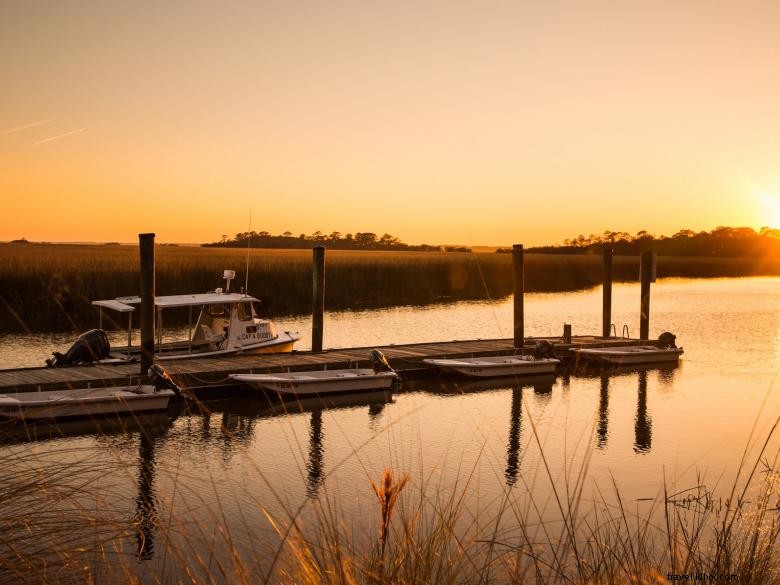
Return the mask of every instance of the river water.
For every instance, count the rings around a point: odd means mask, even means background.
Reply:
[[[75,557],[99,576],[121,566],[134,574],[175,579],[186,569],[213,573],[220,562],[230,567],[237,558],[260,575],[269,567],[279,540],[273,523],[285,528],[291,517],[310,520],[334,513],[348,532],[372,539],[379,512],[370,485],[387,468],[410,479],[406,490],[434,497],[455,493],[464,496],[464,523],[493,522],[509,501],[533,502],[538,517],[552,521],[558,513],[553,488],[574,490],[580,481],[583,507],[591,506],[615,485],[638,512],[659,502],[665,481],[671,491],[705,484],[716,493],[732,483],[747,445],[762,442],[780,411],[776,380],[780,365],[780,278],[696,280],[666,279],[652,285],[651,336],[672,330],[686,351],[678,367],[568,372],[552,380],[506,381],[479,384],[437,379],[405,383],[391,395],[369,394],[329,401],[273,405],[249,391],[241,398],[208,403],[206,412],[174,411],[145,420],[145,430],[104,428],[97,432],[81,423],[61,429],[66,436],[47,436],[32,442],[6,430],[0,454],[10,472],[1,481],[7,484],[25,470],[52,474],[44,487],[24,499],[27,508],[45,507],[83,552]],[[337,347],[512,336],[512,301],[503,300],[327,314],[325,322],[325,347]],[[564,323],[572,324],[574,335],[600,332],[601,290],[526,295],[526,335],[561,335]],[[40,364],[52,349],[66,348],[73,336],[6,336],[0,340],[0,368]],[[613,318],[619,334],[626,323],[633,337],[638,333],[639,285],[617,284],[613,293]],[[301,330],[306,348],[310,321],[296,318],[276,321],[280,328]],[[513,529],[513,513],[497,522],[509,536]]]

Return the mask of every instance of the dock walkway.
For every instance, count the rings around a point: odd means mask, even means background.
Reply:
[[[181,386],[194,390],[237,385],[227,377],[232,373],[264,373],[360,367],[368,367],[371,347],[331,349],[322,352],[296,351],[290,353],[243,355],[165,360],[161,363]],[[74,366],[58,368],[38,367],[0,370],[0,394],[98,386],[119,386],[136,384],[141,380],[138,362],[114,364]],[[388,359],[393,367],[404,377],[421,376],[432,373],[434,369],[423,363],[422,359],[510,355],[515,353],[512,339],[473,340],[376,346]],[[594,336],[573,337],[571,344],[562,344],[559,338],[526,338],[525,351],[529,352],[537,342],[543,339],[552,342],[557,356],[564,359],[571,357],[570,347],[595,347],[635,345],[649,342],[634,339],[616,338],[607,339]]]

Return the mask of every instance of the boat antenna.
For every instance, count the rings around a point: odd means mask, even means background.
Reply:
[[[247,247],[246,262],[245,281],[244,294],[248,294],[249,267],[249,260],[250,250],[251,236],[252,214],[252,208],[250,205],[249,216],[249,224],[247,236]]]

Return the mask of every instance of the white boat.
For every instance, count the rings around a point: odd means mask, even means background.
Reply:
[[[254,305],[260,300],[243,292],[230,293],[230,283],[235,277],[235,271],[226,270],[223,275],[227,283],[225,292],[220,288],[208,293],[162,296],[155,296],[157,339],[155,343],[155,359],[160,360],[222,355],[289,352],[300,338],[298,333],[289,331],[279,332],[270,320],[257,318]],[[70,350],[65,354],[54,352],[54,357],[45,362],[51,366],[96,362],[107,363],[136,359],[140,354],[140,347],[131,345],[132,317],[141,300],[139,295],[91,302],[100,309],[100,329],[90,331],[81,336]],[[104,309],[128,315],[127,346],[111,347],[102,327]],[[188,311],[188,338],[177,341],[163,341],[164,310]]]
[[[374,349],[370,352],[371,368],[361,368],[290,372],[274,374],[229,374],[231,379],[258,389],[274,391],[278,393],[299,396],[321,395],[372,390],[388,390],[399,377],[380,350]]]
[[[81,416],[94,416],[153,411],[166,409],[174,391],[170,389],[157,389],[152,385],[137,385],[133,386],[108,387],[72,390],[58,390],[0,395],[0,417],[5,418],[30,420],[35,419],[54,419]]]
[[[560,360],[552,358],[535,358],[531,356],[493,356],[489,357],[450,359],[423,359],[424,363],[435,366],[445,372],[450,372],[472,377],[486,377],[513,376],[537,374],[553,374]]]
[[[572,348],[576,356],[585,359],[620,365],[660,363],[677,362],[684,352],[682,348],[672,347],[662,348],[649,346],[633,346],[606,348]]]
[[[389,389],[398,376],[395,372],[376,372],[370,368],[362,369],[346,369],[283,373],[275,374],[230,374],[230,378],[258,389],[270,390],[283,394],[289,394],[298,396],[371,390]]]

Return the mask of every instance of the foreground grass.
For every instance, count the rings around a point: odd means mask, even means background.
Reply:
[[[89,304],[93,300],[138,293],[138,249],[132,246],[0,244],[0,332],[23,331],[81,331],[96,326],[96,310]],[[511,256],[506,254],[328,251],[326,263],[326,308],[341,309],[430,303],[444,300],[491,299],[501,298],[512,292]],[[271,316],[305,314],[311,310],[311,252],[306,250],[254,250],[249,251],[249,291],[264,301],[263,312]],[[247,257],[247,250],[159,246],[157,250],[157,294],[204,292],[223,285],[222,270],[230,268],[238,271],[235,287],[244,286]],[[564,291],[588,288],[601,283],[601,257],[527,254],[525,262],[526,291]],[[721,258],[660,258],[657,276],[713,277],[726,276],[780,275],[780,260]],[[614,276],[619,282],[638,279],[638,257],[615,257]],[[166,315],[168,324],[176,324],[177,314]],[[186,315],[182,312],[181,323],[186,324]]]
[[[146,472],[127,459],[95,461],[94,452],[74,447],[44,450],[42,456],[34,447],[2,450],[0,458],[5,473],[0,480],[0,581],[11,583],[164,583],[411,584],[498,583],[588,584],[669,583],[669,575],[714,574],[712,581],[775,585],[780,582],[780,544],[778,455],[768,459],[766,450],[777,423],[757,452],[744,458],[732,484],[711,491],[701,482],[689,489],[677,490],[665,479],[660,482],[657,499],[647,506],[625,500],[616,482],[597,487],[593,500],[582,497],[588,477],[588,456],[566,469],[562,480],[551,472],[543,455],[537,480],[543,482],[548,495],[542,502],[509,487],[491,512],[466,507],[474,488],[474,472],[463,471],[455,485],[436,484],[431,475],[386,472],[378,479],[354,488],[374,492],[376,505],[364,518],[352,519],[340,514],[337,501],[327,497],[306,501],[298,509],[288,508],[284,518],[265,515],[277,536],[263,543],[256,526],[246,533],[240,522],[229,525],[218,502],[209,504],[195,493],[187,493],[185,511],[165,511],[162,499],[136,500],[136,513],[120,521],[123,496],[115,478],[126,475],[143,483]],[[186,510],[208,510],[206,520],[192,521]],[[269,485],[262,497],[278,497]],[[201,477],[200,483],[217,482],[217,477]],[[533,441],[541,450],[541,442],[533,428]],[[593,439],[584,452],[593,452]]]

